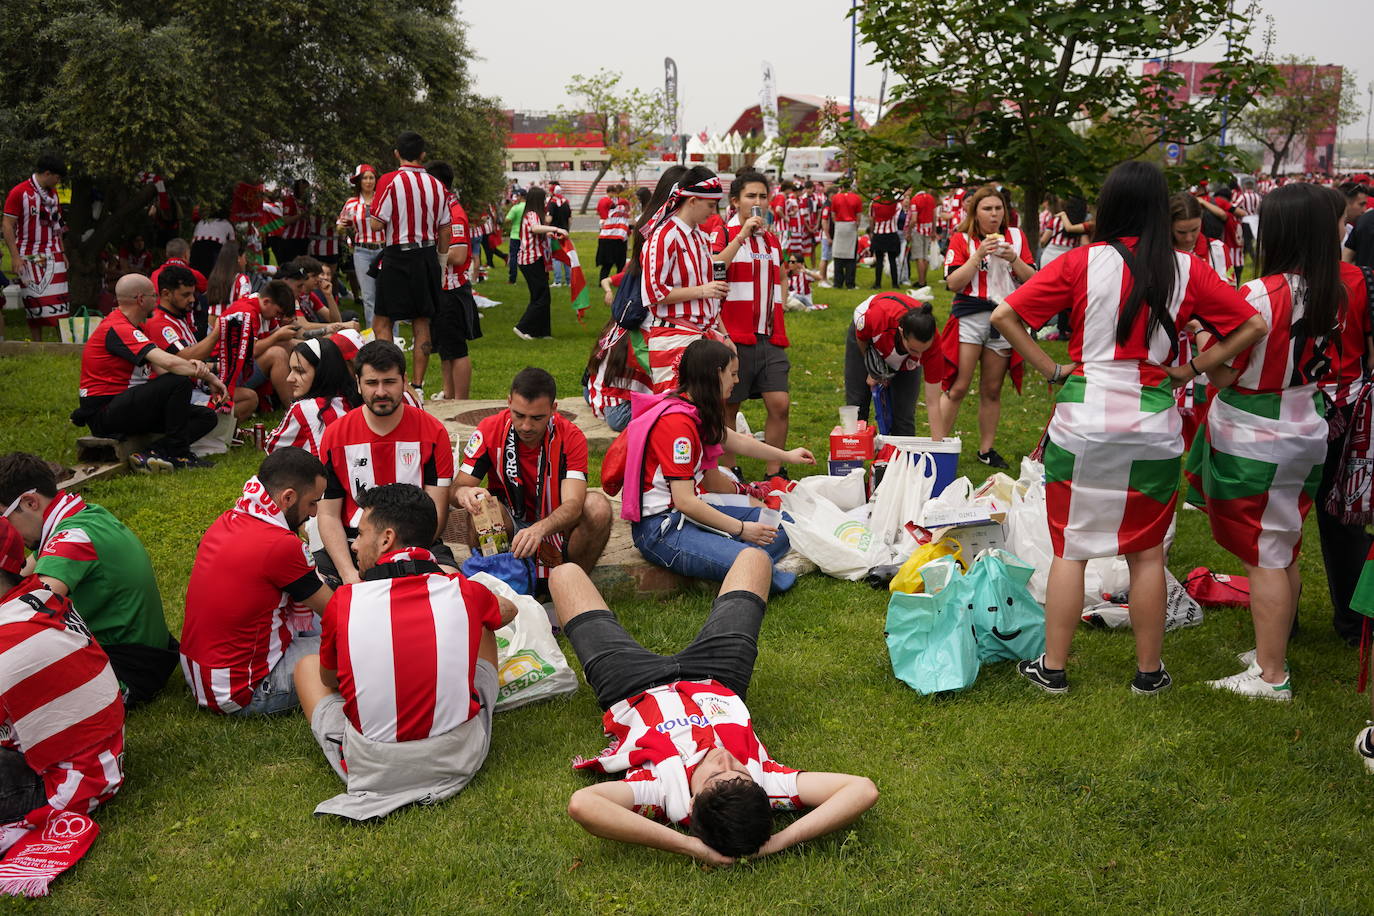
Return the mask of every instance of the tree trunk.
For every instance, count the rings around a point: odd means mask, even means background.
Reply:
[[[66,208],[66,219],[69,229],[65,241],[65,251],[68,262],[69,297],[72,308],[84,307],[94,310],[99,302],[102,280],[101,253],[107,245],[135,223],[137,214],[152,200],[155,190],[150,184],[131,194],[124,188],[102,186],[103,202],[100,219],[93,219],[92,207],[96,185],[94,179],[76,176],[73,180],[71,204]]]
[[[590,201],[594,194],[597,186],[607,173],[610,167],[610,158],[603,160],[603,164],[585,195],[580,207],[579,213],[584,216],[587,212]]]
[[[1024,187],[1021,227],[1034,256],[1037,260],[1040,249],[1039,207],[1043,196],[1043,191],[1038,180],[1033,180]]]

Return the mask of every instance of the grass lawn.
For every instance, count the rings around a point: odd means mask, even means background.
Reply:
[[[1370,707],[1354,690],[1357,656],[1334,637],[1314,527],[1310,525],[1299,632],[1290,653],[1297,699],[1291,704],[1265,704],[1209,690],[1201,681],[1236,671],[1233,654],[1253,646],[1247,612],[1211,611],[1202,627],[1168,635],[1165,654],[1177,686],[1165,696],[1146,701],[1128,692],[1134,654],[1129,633],[1082,632],[1076,640],[1069,697],[1040,696],[1005,664],[992,666],[963,694],[920,698],[892,676],[883,637],[887,593],[813,574],[770,605],[749,703],[762,738],[776,758],[795,767],[871,775],[883,797],[852,829],[758,862],[713,871],[668,854],[617,845],[585,835],[565,814],[566,800],[585,780],[567,761],[603,748],[596,705],[588,691],[500,715],[487,765],[464,794],[434,809],[412,808],[366,828],[311,817],[314,804],[340,790],[300,716],[240,722],[197,711],[179,677],[159,701],[132,714],[127,729],[127,785],[98,817],[104,833],[83,863],[55,883],[53,897],[11,906],[37,912],[321,912],[682,913],[718,910],[769,913],[1053,912],[1370,913],[1369,851],[1374,845],[1374,791],[1350,746]],[[141,536],[153,556],[173,632],[180,632],[184,592],[199,536],[255,470],[259,454],[240,448],[209,470],[155,478],[128,476],[91,487],[86,497],[109,508]],[[473,346],[474,397],[501,398],[512,373],[530,363],[552,370],[570,399],[605,310],[597,296],[586,327],[572,320],[566,289],[554,290],[556,340],[525,343],[509,331],[525,303],[524,286],[507,286],[499,269],[479,291],[504,303],[483,315],[486,336]],[[0,451],[22,449],[72,461],[75,430],[67,423],[79,372],[75,356],[0,358]],[[787,316],[792,339],[793,441],[822,454],[841,394],[844,325],[865,293],[818,290],[829,311]],[[708,596],[693,593],[615,606],[629,630],[653,650],[672,651],[689,641],[708,609]],[[1024,397],[1007,391],[999,447],[1013,464],[1036,444],[1050,405],[1045,385],[1028,381]],[[1183,512],[1169,566],[1179,575],[1200,564],[1237,573],[1240,565],[1213,542],[1201,512]],[[987,471],[973,459],[975,399],[969,398],[958,426],[966,438],[961,470],[979,483]],[[577,238],[584,264],[591,264],[594,237]]]

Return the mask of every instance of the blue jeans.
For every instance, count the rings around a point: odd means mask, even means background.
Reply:
[[[733,537],[726,537],[700,528],[683,518],[677,509],[642,519],[632,525],[632,540],[642,555],[651,562],[688,577],[721,582],[740,552],[753,546]],[[763,549],[776,564],[790,549],[790,543],[784,531],[779,527],[775,540]],[[753,507],[715,506],[720,512],[742,521],[757,521],[761,509]],[[772,593],[778,593],[790,589],[796,580],[795,574],[777,570],[775,565],[772,575]]]
[[[518,272],[517,258],[520,248],[521,239],[517,238],[511,238],[509,254],[507,263],[508,271],[508,278],[510,283],[514,283]]]
[[[258,684],[248,705],[231,714],[238,716],[272,715],[290,712],[300,707],[294,681],[294,667],[304,656],[320,653],[321,636],[317,632],[312,634],[296,635],[267,676]]]
[[[368,275],[368,271],[381,252],[380,249],[355,248],[353,252],[353,262],[358,284],[358,293],[363,305],[366,323],[365,327],[370,327],[373,321],[376,297],[376,279]]]
[[[562,261],[555,259],[553,263],[553,283],[570,283],[570,267]]]

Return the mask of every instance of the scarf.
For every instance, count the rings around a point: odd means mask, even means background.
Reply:
[[[551,419],[540,447],[535,482],[522,481],[517,439],[512,418],[508,410],[502,418],[503,429],[497,441],[502,443],[493,463],[493,473],[499,480],[509,500],[507,507],[514,521],[524,524],[538,519],[528,519],[526,487],[532,484],[535,488],[535,504],[539,519],[546,517],[554,510],[553,495],[559,492],[558,477],[563,463],[562,444],[555,432],[556,422]]]
[[[227,389],[228,400],[231,404],[238,382],[252,374],[255,364],[253,349],[262,319],[259,305],[252,314],[244,311],[233,311],[218,318],[219,338],[215,353],[220,369],[220,375]]]
[[[405,547],[395,549],[379,557],[375,565],[380,566],[391,563],[399,563],[408,561],[415,562],[428,562],[437,564],[437,560],[433,553],[426,548],[420,547]]]
[[[644,238],[648,238],[673,215],[683,202],[685,198],[692,197],[715,200],[720,200],[723,196],[723,190],[719,178],[714,175],[696,184],[684,187],[679,183],[674,184],[666,200],[641,231]]]
[[[42,553],[58,524],[86,509],[87,505],[81,495],[59,491],[55,499],[49,505],[44,517],[38,553]]]
[[[242,513],[289,531],[290,527],[282,512],[256,475],[246,482],[242,494],[234,506],[234,511]]]

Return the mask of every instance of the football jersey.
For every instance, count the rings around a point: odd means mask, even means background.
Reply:
[[[180,650],[183,674],[199,706],[229,714],[249,705],[255,689],[281,659],[294,634],[289,622],[292,614],[322,587],[308,547],[286,524],[278,512],[273,520],[234,508],[219,516],[202,537],[188,582]],[[256,478],[250,481],[241,501],[268,496]]]
[[[379,179],[374,192],[372,215],[384,224],[383,236],[386,245],[436,243],[438,230],[449,224],[449,213],[446,202],[449,191],[435,178],[417,166],[403,166]]]
[[[968,296],[996,301],[1010,294],[1017,287],[1017,281],[1012,271],[1011,262],[991,255],[984,258],[976,274],[960,292]],[[950,237],[945,260],[945,272],[946,276],[967,262],[982,241],[975,242],[969,233],[959,232]],[[1029,263],[1031,254],[1025,235],[1020,229],[1008,228],[1004,237],[1020,259]]]
[[[323,616],[320,665],[336,672],[345,715],[356,730],[372,741],[399,742],[441,735],[471,719],[480,708],[472,682],[483,627],[494,631],[502,625],[495,595],[459,574],[425,573],[417,575],[389,577],[395,560],[433,558],[427,551],[409,549],[383,555],[360,583],[343,586],[334,593]]]
[[[642,482],[641,519],[673,509],[670,482],[674,480],[691,480],[699,492],[702,473],[703,445],[696,420],[687,414],[671,413],[662,416],[653,427],[645,452],[644,471]]]
[[[508,472],[504,470],[506,442],[502,440],[501,430],[510,422],[508,411],[501,411],[482,420],[464,445],[461,471],[479,480],[487,480],[490,491],[508,507],[512,500],[504,484]],[[567,479],[586,481],[588,473],[588,448],[585,435],[574,423],[555,413],[553,419],[553,440],[558,442],[559,468],[548,468],[550,480],[544,485],[550,489],[546,502],[550,512],[561,504],[561,481]],[[539,507],[539,476],[542,446],[528,447],[516,437],[516,452],[525,504],[526,519],[540,519],[547,514]],[[553,487],[553,480],[559,481],[560,487]]]
[[[101,321],[82,349],[79,396],[83,398],[114,396],[146,381],[152,369],[146,362],[147,354],[156,346],[140,328],[133,323],[121,309],[115,309]]]
[[[457,196],[450,193],[448,201],[451,231],[450,246],[469,246],[468,257],[459,267],[452,267],[443,261],[442,286],[445,290],[458,289],[469,282],[468,271],[472,262],[471,235],[468,217]]]
[[[62,250],[64,226],[60,203],[55,189],[45,189],[39,186],[35,178],[31,177],[12,188],[6,197],[3,213],[16,221],[15,229],[18,252],[21,257],[51,254]]]
[[[357,503],[358,496],[369,488],[395,483],[407,483],[422,487],[430,486],[449,487],[454,471],[453,448],[443,424],[433,416],[409,405],[401,405],[404,415],[397,427],[385,436],[377,436],[367,425],[364,407],[356,408],[327,428],[321,440],[319,457],[325,466],[326,480],[325,499],[343,499],[342,519],[350,537],[354,537],[362,512]]]
[[[320,453],[320,443],[325,429],[336,420],[347,414],[350,409],[346,401],[338,397],[331,399],[321,397],[299,400],[292,404],[277,427],[268,437],[265,450],[269,454],[282,447],[295,447],[305,449],[318,457]]]
[[[189,314],[179,317],[159,306],[147,320],[141,330],[160,348],[174,354],[197,343],[198,339]]]

